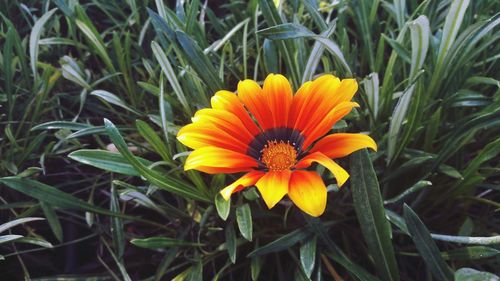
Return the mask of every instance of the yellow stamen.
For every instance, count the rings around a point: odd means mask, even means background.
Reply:
[[[282,141],[269,141],[264,147],[262,151],[262,155],[261,160],[266,166],[270,171],[281,171],[291,169],[295,165],[297,156],[297,152],[293,146],[289,142],[286,143]]]

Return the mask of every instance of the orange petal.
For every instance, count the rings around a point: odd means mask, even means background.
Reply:
[[[256,135],[260,133],[259,129],[253,120],[252,120],[247,111],[244,107],[243,104],[236,94],[228,91],[223,90],[217,92],[211,99],[212,108],[226,110],[232,113],[237,116],[248,129],[252,135]]]
[[[288,122],[288,127],[297,129],[301,127],[299,123],[307,120],[304,115],[308,109],[305,105],[308,100],[311,96],[309,94],[312,83],[312,81],[308,81],[301,86],[293,97],[292,102],[289,113]]]
[[[324,75],[311,82],[306,82],[297,92],[297,93],[293,98],[291,109],[289,124],[293,126],[294,129],[301,131],[307,127],[313,127],[323,119],[336,104],[334,101],[337,90],[341,83],[339,79],[332,75]]]
[[[250,186],[255,185],[258,180],[265,174],[265,172],[254,170],[252,170],[231,184],[220,191],[220,193],[225,200],[228,201],[233,193],[234,193],[241,190],[246,187]]]
[[[291,170],[285,170],[283,171],[271,171],[267,172],[264,176],[257,181],[256,186],[263,198],[268,208],[270,209],[276,205],[283,197],[288,191],[289,181],[291,174]]]
[[[266,130],[273,127],[273,121],[271,118],[271,111],[268,105],[262,89],[256,82],[252,80],[246,79],[238,83],[238,96],[245,106],[255,118],[262,129]]]
[[[325,155],[320,152],[315,152],[308,155],[302,159],[294,166],[298,169],[305,168],[309,167],[313,162],[316,162],[327,168],[335,177],[337,181],[337,185],[340,187],[346,182],[349,177],[349,175],[346,170],[345,170],[339,165]]]
[[[291,86],[288,80],[283,75],[277,74],[269,74],[264,82],[263,89],[264,95],[266,99],[271,112],[271,115],[274,127],[286,127],[288,120],[288,116],[293,96]]]
[[[325,137],[320,140],[311,148],[310,153],[318,151],[330,158],[337,158],[344,157],[354,152],[363,148],[370,148],[377,151],[377,145],[373,139],[367,135],[361,134],[339,133],[335,133],[337,134],[332,134]]]
[[[229,173],[249,171],[258,166],[257,161],[248,155],[225,149],[209,146],[196,149],[187,157],[185,164],[184,170],[194,169],[211,174],[220,173]]]
[[[315,217],[320,216],[324,211],[326,207],[327,197],[327,190],[321,177],[315,171],[303,171],[297,170],[292,173],[290,180],[288,195],[295,205],[308,214]]]
[[[310,126],[304,129],[303,134],[305,135],[305,139],[303,145],[303,149],[308,148],[310,144],[330,131],[336,122],[337,122],[341,119],[351,111],[353,107],[359,107],[358,103],[352,102],[342,102],[334,108],[316,125],[314,127]]]
[[[183,144],[193,149],[198,149],[203,147],[214,146],[219,148],[231,150],[236,152],[245,153],[247,152],[249,148],[248,144],[243,142],[235,137],[219,129],[211,124],[197,123],[193,123],[185,126],[178,131],[177,139]]]
[[[223,131],[231,135],[236,137],[245,143],[249,143],[255,138],[248,130],[237,116],[230,112],[225,110],[213,109],[206,108],[204,109],[198,110],[192,119],[193,123],[201,124],[202,126],[207,125],[214,126]]]

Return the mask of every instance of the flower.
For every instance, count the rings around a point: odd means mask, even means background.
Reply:
[[[325,166],[335,177],[340,188],[350,175],[332,159],[343,157],[362,148],[377,149],[376,143],[369,136],[361,134],[337,133],[326,135],[335,123],[359,105],[351,100],[358,88],[357,82],[353,79],[340,79],[332,75],[325,75],[302,85],[294,96],[288,79],[281,75],[269,74],[261,88],[254,80],[239,81],[237,94],[225,90],[219,91],[211,98],[211,108],[198,110],[192,119],[192,123],[185,126],[179,131],[177,137],[180,142],[194,150],[186,159],[184,170],[194,169],[210,174],[247,172],[242,177],[220,191],[225,200],[229,200],[231,194],[250,186],[255,185],[269,209],[273,207],[286,195],[303,211],[312,216],[319,216],[325,211],[327,197],[327,189],[320,175],[315,171],[305,170],[315,162]]]

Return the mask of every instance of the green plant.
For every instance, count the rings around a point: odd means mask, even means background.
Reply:
[[[6,237],[35,241],[38,247],[7,243],[0,244],[0,267],[7,278],[57,276],[71,279],[174,280],[323,280],[344,278],[358,280],[448,280],[488,274],[461,267],[493,272],[499,258],[498,222],[493,219],[498,208],[500,97],[498,69],[500,6],[496,1],[338,1],[318,3],[312,0],[285,1],[277,8],[273,1],[229,1],[220,7],[195,0],[168,5],[162,1],[55,1],[10,1],[0,4],[1,75],[0,80],[0,218],[14,228]],[[367,131],[378,142],[378,153],[359,152],[340,163],[352,173],[350,183],[339,190],[325,172],[324,180],[330,184],[327,211],[319,219],[309,217],[285,202],[269,212],[253,187],[226,203],[217,192],[236,178],[232,175],[209,175],[181,169],[188,150],[175,140],[178,129],[187,123],[196,110],[207,107],[216,90],[233,88],[242,79],[262,80],[271,72],[284,74],[295,87],[321,73],[357,78],[361,86],[356,97],[361,107],[332,129],[341,132]],[[44,221],[30,222],[43,215]]]

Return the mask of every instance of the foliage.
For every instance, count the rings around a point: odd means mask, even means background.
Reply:
[[[479,280],[485,276],[496,281],[494,273],[499,261],[499,224],[493,219],[499,208],[500,154],[500,88],[499,75],[500,4],[496,1],[445,0],[435,1],[341,1],[289,0],[276,7],[273,0],[228,1],[219,6],[217,1],[91,1],[58,0],[50,1],[5,1],[0,4],[0,260],[2,278],[17,280],[21,278],[103,280],[371,280]],[[359,152],[340,163],[351,171],[351,181],[339,190],[327,172],[322,175],[330,185],[327,211],[318,219],[309,217],[285,201],[270,212],[253,187],[226,202],[216,193],[236,178],[229,174],[211,176],[194,171],[182,172],[183,161],[189,152],[174,139],[179,128],[189,122],[194,111],[209,106],[210,98],[218,89],[233,90],[241,79],[261,80],[270,72],[284,73],[295,87],[321,73],[357,78],[361,86],[355,98],[362,106],[332,130],[342,132],[366,131],[378,142],[378,153]]]

